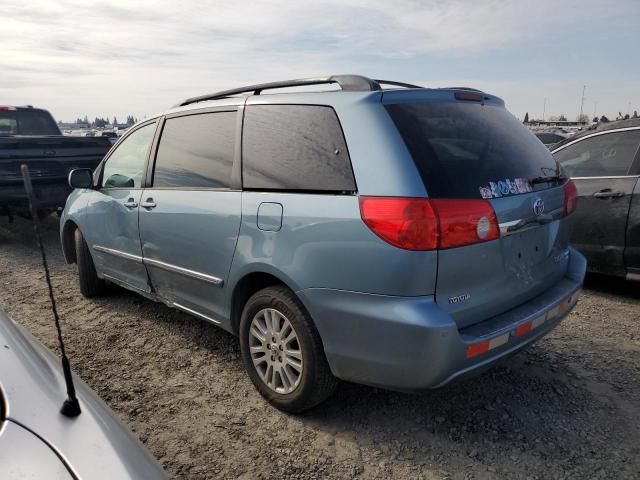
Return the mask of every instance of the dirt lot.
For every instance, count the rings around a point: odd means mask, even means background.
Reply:
[[[243,370],[236,339],[221,330],[179,312],[116,288],[105,298],[90,301],[81,297],[76,282],[75,265],[64,265],[57,237],[57,218],[46,221],[46,244],[73,369],[101,396],[138,435],[174,478],[360,478],[489,479],[640,478],[640,285],[589,277],[587,288],[576,310],[550,336],[506,363],[475,379],[419,397],[343,383],[330,401],[305,416],[289,416],[272,409],[258,396]],[[12,226],[0,218],[0,304],[14,319],[26,326],[49,348],[57,348],[43,275],[29,222],[18,220]]]

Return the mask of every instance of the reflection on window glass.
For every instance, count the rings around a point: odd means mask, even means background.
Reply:
[[[18,131],[17,120],[10,118],[0,118],[0,135],[16,135]]]
[[[236,112],[214,112],[167,119],[163,128],[155,164],[153,186],[161,188],[228,188],[230,184],[235,145]]]
[[[243,136],[243,184],[246,188],[259,189],[324,191],[349,192],[356,191],[350,160],[342,131],[335,113],[331,107],[303,105],[253,105],[247,107],[245,112]]]
[[[60,131],[49,113],[42,110],[28,108],[30,109],[0,111],[0,135],[60,135]]]
[[[519,121],[503,107],[466,102],[418,102],[386,105],[386,108],[410,151],[430,197],[439,198],[478,198],[480,194],[479,187],[507,179],[532,179],[538,177],[558,174],[557,164],[548,149]],[[544,183],[533,186],[537,189],[553,188],[553,184]]]
[[[156,124],[152,123],[141,128],[130,134],[116,149],[106,162],[103,172],[103,181],[102,186],[109,188],[140,188],[144,177],[145,164],[153,138]]]
[[[575,177],[612,176],[626,175],[636,154],[640,140],[640,130],[634,130],[625,132],[609,133],[585,139],[558,151],[554,155],[569,175]]]

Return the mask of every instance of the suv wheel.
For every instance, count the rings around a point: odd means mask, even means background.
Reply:
[[[242,314],[240,326],[241,351],[245,367],[253,383],[263,397],[276,407],[287,412],[298,413],[316,406],[330,396],[336,388],[338,381],[332,374],[327,363],[320,337],[308,314],[293,293],[284,286],[266,288],[257,292],[247,301]]]
[[[76,255],[76,260],[78,268],[79,282],[80,290],[83,296],[89,298],[101,295],[106,289],[106,285],[103,279],[98,278],[88,245],[84,239],[82,234],[79,229],[76,229],[74,235]]]

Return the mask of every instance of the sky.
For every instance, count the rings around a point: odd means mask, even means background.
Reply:
[[[503,98],[509,110],[521,119],[527,111],[534,118],[563,114],[574,120],[580,112],[583,85],[586,85],[584,110],[590,117],[640,111],[640,0],[538,0],[534,1],[354,0],[183,1],[109,0],[96,1],[2,0],[0,6],[0,105],[30,104],[50,110],[56,119],[68,121],[85,115],[123,119],[128,113],[142,118],[164,110],[184,98],[249,84],[322,75],[348,73],[415,83],[428,87],[465,86],[479,88]]]

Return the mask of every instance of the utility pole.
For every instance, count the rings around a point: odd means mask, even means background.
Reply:
[[[547,99],[545,96],[544,100],[543,109],[542,121],[545,121],[546,105]]]
[[[594,112],[593,116],[594,118],[596,117],[597,107],[597,101],[595,101],[594,104]]]
[[[581,103],[580,115],[579,118],[582,118],[583,114],[583,110],[585,98],[585,93],[586,85],[583,85],[583,87]]]

